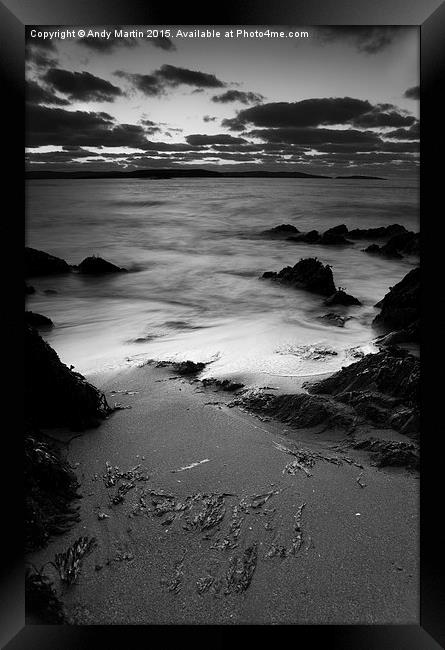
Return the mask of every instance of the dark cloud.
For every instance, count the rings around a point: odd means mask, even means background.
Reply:
[[[118,70],[114,74],[119,77],[123,78],[130,82],[139,91],[148,96],[157,96],[164,93],[164,89],[157,76],[145,74],[133,74]]]
[[[48,39],[38,38],[32,38],[28,36],[25,47],[25,59],[27,64],[31,64],[39,68],[43,68],[51,66],[56,66],[58,61],[57,56],[57,51],[53,41]]]
[[[174,87],[181,85],[185,85],[194,86],[198,88],[217,88],[224,87],[225,83],[218,79],[215,75],[178,67],[166,64],[154,73],[162,80],[164,84]]]
[[[212,101],[218,103],[223,103],[240,102],[244,104],[255,104],[260,103],[264,100],[264,96],[258,93],[240,91],[238,90],[227,90],[226,92],[220,95],[215,95],[212,97]]]
[[[27,125],[26,131],[27,147],[34,147],[49,145],[70,145],[102,147],[125,147],[144,148],[147,142],[144,129],[141,125],[123,124],[116,124],[114,120],[109,114],[102,112],[70,111],[58,108],[49,108],[40,106],[30,105],[26,113]]]
[[[186,137],[187,142],[192,145],[201,145],[224,144],[243,144],[247,142],[244,138],[239,138],[226,134],[209,135],[201,134],[193,134]]]
[[[233,130],[241,130],[246,124],[250,123],[256,126],[267,127],[309,127],[330,124],[339,124],[347,122],[361,115],[370,111],[373,107],[369,101],[346,97],[342,98],[332,98],[308,99],[293,103],[285,102],[268,103],[241,110],[235,118],[223,121],[223,125]]]
[[[304,145],[313,146],[318,144],[343,143],[356,144],[354,145],[375,144],[381,141],[378,135],[370,131],[361,131],[353,129],[346,129],[304,128],[282,127],[284,128],[264,129],[258,129],[250,131],[246,135],[249,137],[261,138],[267,142]]]
[[[420,87],[418,86],[414,86],[407,89],[404,94],[404,97],[409,99],[418,100],[420,99]]]
[[[392,105],[383,104],[381,105],[376,105],[372,110],[357,117],[351,121],[353,125],[366,128],[387,127],[391,127],[395,128],[399,127],[410,126],[415,123],[416,119],[412,116],[402,112]]]
[[[86,72],[73,72],[57,68],[52,68],[46,72],[43,79],[57,91],[67,96],[74,101],[88,101],[111,102],[124,94],[122,90],[108,81]]]
[[[411,127],[407,129],[401,128],[390,131],[383,134],[383,137],[386,138],[404,140],[418,140],[420,136],[420,127],[419,122],[416,121]]]
[[[187,69],[165,64],[150,74],[134,74],[116,70],[115,74],[126,79],[132,83],[135,88],[144,94],[150,96],[157,96],[165,93],[168,88],[175,88],[181,85],[185,85],[195,87],[196,91],[201,91],[206,88],[214,88],[225,87],[225,83],[218,79],[215,75]]]
[[[69,105],[69,101],[65,99],[57,97],[53,92],[42,87],[35,81],[31,80],[26,83],[26,101],[30,104],[42,104],[63,106],[64,105]]]
[[[361,53],[370,54],[376,54],[391,45],[398,36],[402,33],[402,28],[395,26],[337,26],[335,27],[322,27],[318,28],[317,33],[320,41],[325,43],[330,42],[342,42],[352,46]]]

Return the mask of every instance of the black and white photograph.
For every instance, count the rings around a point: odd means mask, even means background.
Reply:
[[[114,25],[26,26],[25,161],[25,436],[24,440],[26,604],[26,624],[89,626],[129,625],[419,625],[420,352],[420,220],[419,216],[420,36],[419,26],[356,25]]]

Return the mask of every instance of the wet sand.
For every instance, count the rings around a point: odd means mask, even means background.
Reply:
[[[231,396],[175,376],[169,369],[147,366],[89,378],[106,393],[110,404],[117,402],[132,408],[115,412],[100,427],[73,438],[66,449],[81,484],[81,520],[67,534],[53,539],[46,548],[28,557],[38,568],[82,535],[95,536],[98,546],[85,559],[77,583],[63,587],[52,564],[44,570],[52,578],[74,624],[419,624],[418,550],[419,528],[418,511],[419,475],[402,470],[376,469],[365,452],[332,449],[345,435],[334,432],[291,431],[281,423],[263,420],[226,405]],[[287,473],[284,468],[295,459],[277,445],[307,450],[314,460],[313,466]],[[139,466],[132,474],[107,487],[103,479],[108,461],[111,475]],[[109,501],[124,482],[131,486],[117,505]]]

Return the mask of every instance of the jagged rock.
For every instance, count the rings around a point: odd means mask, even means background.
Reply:
[[[420,297],[420,268],[415,268],[410,271],[402,280],[393,287],[390,290],[380,302],[374,305],[382,310],[373,320],[373,326],[377,327],[385,332],[408,328],[419,319]]]
[[[61,456],[60,451],[37,430],[28,423],[25,429],[24,448],[25,510],[24,514],[25,540],[25,548],[29,550],[43,547],[51,535],[64,533],[72,523],[79,520],[78,512],[72,505],[72,501],[81,497],[78,493],[79,483],[70,465]]]
[[[420,249],[420,234],[412,232],[402,232],[390,238],[387,243],[382,246],[375,244],[369,246],[363,251],[372,254],[377,254],[385,257],[398,259],[402,258],[404,254],[411,255],[419,255]]]
[[[389,348],[374,354],[369,354],[357,362],[345,367],[326,379],[305,386],[311,394],[328,395],[338,401],[353,408],[355,412],[365,419],[382,426],[389,426],[409,435],[418,435],[418,407],[420,396],[420,360],[406,351],[396,348]]]
[[[342,224],[337,226],[336,226],[326,230],[324,234],[344,235],[348,234],[348,229],[346,225]]]
[[[271,279],[280,283],[303,289],[326,296],[330,296],[336,292],[331,266],[327,265],[324,266],[317,258],[306,258],[301,260],[293,267],[286,267],[277,273],[275,272],[265,272],[262,277],[266,279]]]
[[[78,272],[82,274],[97,275],[105,274],[110,273],[127,272],[127,270],[119,267],[107,261],[100,257],[94,255],[84,259],[77,267]]]
[[[379,346],[397,345],[403,343],[420,343],[420,321],[417,320],[406,328],[394,331],[386,335],[383,335],[377,338],[376,343]]]
[[[324,232],[320,239],[317,243],[324,245],[349,245],[353,243],[345,238],[342,234],[329,232]]]
[[[42,251],[28,247],[25,247],[25,277],[70,273],[71,268],[66,261]]]
[[[45,427],[66,426],[78,430],[98,425],[101,419],[107,416],[111,411],[103,394],[86,380],[81,374],[72,371],[61,362],[56,352],[43,340],[35,329],[25,325],[25,408],[27,416],[37,426]]]
[[[180,362],[166,361],[161,361],[156,364],[156,367],[171,367],[174,371],[180,375],[193,375],[197,374],[202,371],[205,367],[207,363],[199,362],[195,362],[189,360]]]
[[[358,299],[347,293],[342,289],[337,290],[330,296],[324,301],[324,304],[328,306],[339,305],[347,306],[356,305],[360,305],[362,304]]]
[[[289,236],[286,240],[298,243],[305,243],[321,245],[348,245],[352,243],[344,237],[343,230],[347,226],[339,226],[332,228],[321,234],[316,230],[308,231],[310,232]]]
[[[54,325],[50,318],[40,314],[29,311],[25,311],[25,322],[32,327],[34,327],[37,329],[50,329],[54,327]]]
[[[371,452],[376,462],[375,464],[379,467],[393,466],[406,467],[412,469],[419,469],[420,461],[418,449],[415,444],[402,441],[392,441],[373,438],[366,438],[368,439],[356,441],[352,446],[357,449],[363,449]]]
[[[311,428],[323,424],[329,425],[335,428],[351,430],[354,425],[354,417],[351,410],[334,400],[305,393],[301,393],[282,395],[273,395],[268,393],[254,392],[239,399],[235,403],[245,409],[275,418],[296,428]]]
[[[214,386],[224,391],[230,392],[234,392],[241,389],[245,386],[243,383],[235,382],[229,379],[223,379],[223,380],[212,378],[204,378],[202,381],[202,385],[205,387]]]
[[[401,225],[397,224],[393,224],[385,227],[381,227],[364,229],[359,228],[348,231],[348,237],[355,239],[373,239],[388,238],[401,233],[407,232],[405,227]]]
[[[25,581],[25,621],[27,625],[45,624],[43,625],[64,624],[68,623],[63,605],[54,588],[52,581],[42,572],[27,567]]]
[[[300,232],[296,227],[290,224],[282,224],[269,229],[264,231],[260,234],[275,237],[280,237],[285,236],[291,234],[295,234]]]
[[[334,326],[343,328],[348,318],[334,312],[330,312],[326,314],[318,317],[320,321],[321,320],[329,324]]]

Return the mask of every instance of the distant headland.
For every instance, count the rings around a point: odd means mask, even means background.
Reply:
[[[145,170],[121,171],[77,171],[27,170],[25,173],[25,179],[99,179],[103,178],[120,179],[134,178],[139,179],[196,178],[309,178],[334,179],[330,176],[311,174],[294,171],[296,172],[253,171],[245,171],[221,172],[212,170],[200,169],[143,169]],[[371,179],[386,180],[381,178],[369,176],[352,176],[346,177],[342,176],[336,178],[361,179]]]

